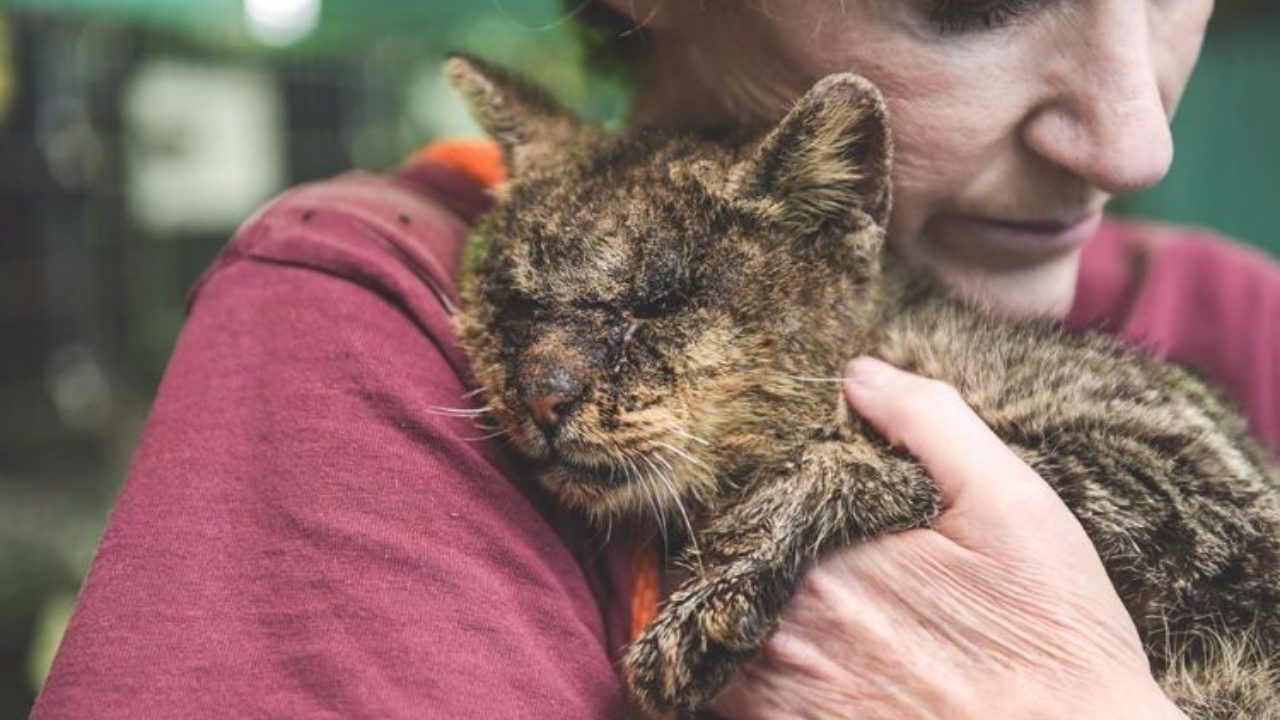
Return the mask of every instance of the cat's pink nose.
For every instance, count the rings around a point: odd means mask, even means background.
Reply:
[[[519,397],[548,442],[552,442],[557,432],[566,421],[566,417],[586,398],[588,386],[585,381],[586,365],[576,355],[566,352],[552,352],[556,349],[536,346],[524,360],[517,374],[517,389]]]
[[[526,396],[522,398],[536,424],[546,433],[549,434],[556,429],[567,412],[575,401],[572,396],[556,393]]]

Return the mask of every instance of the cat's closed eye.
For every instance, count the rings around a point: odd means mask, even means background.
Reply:
[[[496,306],[502,319],[508,322],[522,322],[531,320],[545,312],[545,306],[529,298],[511,295],[504,298],[502,303]]]
[[[639,319],[655,319],[672,315],[685,308],[690,300],[688,292],[681,290],[671,290],[650,299],[644,299],[635,304],[632,308],[632,315]]]

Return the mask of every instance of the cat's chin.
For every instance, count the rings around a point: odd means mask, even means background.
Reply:
[[[675,509],[678,503],[670,477],[659,468],[640,463],[626,463],[590,462],[560,458],[545,466],[540,473],[541,482],[563,504],[580,510],[595,522],[603,524],[614,520],[654,518],[656,514],[667,515]]]

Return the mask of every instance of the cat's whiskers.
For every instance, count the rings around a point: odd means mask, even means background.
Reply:
[[[687,529],[692,538],[692,526],[681,502],[671,478],[674,469],[665,458],[633,450],[626,450],[623,455],[627,466],[631,468],[634,475],[628,478],[632,484],[637,486],[653,514],[663,541],[664,548],[668,547],[670,536],[667,520],[666,503],[663,503],[659,493],[668,492],[680,511]],[[648,469],[648,473],[641,469],[637,461],[642,462]],[[669,471],[665,473],[658,465],[660,461]]]
[[[701,560],[702,556],[690,517],[674,481],[675,470],[667,460],[660,455],[655,455],[670,471],[670,475],[665,475],[660,478],[671,496],[672,500],[684,523],[687,534],[688,541],[692,549],[693,556],[697,561],[697,569],[700,576],[705,576],[705,570]],[[674,447],[664,443],[660,443],[667,449],[678,452]]]
[[[704,439],[694,435],[683,428],[684,427],[676,426],[671,428],[671,432],[698,443],[705,447],[710,447],[711,443]]]
[[[465,437],[459,438],[465,442],[481,442],[501,437],[508,434],[508,430],[496,422],[488,423],[480,422],[481,419],[493,419],[494,409],[486,404],[479,407],[458,408],[439,406],[427,406],[426,410],[431,414],[446,417],[471,420],[474,427],[486,433],[477,437]],[[474,390],[463,395],[463,397],[475,396],[480,390]]]
[[[624,478],[632,491],[632,495],[643,499],[653,513],[657,516],[657,510],[643,482],[643,472],[637,467],[630,452],[623,450],[620,467],[624,472]]]
[[[821,377],[783,374],[775,374],[774,377],[802,382],[823,383],[839,383],[845,380],[841,377]]]
[[[675,483],[676,467],[661,452],[649,453],[633,450],[625,450],[623,455],[632,468],[636,468],[635,459],[639,459],[651,472],[645,473],[636,469],[636,477],[628,479],[641,486],[646,500],[655,514],[665,546],[669,541],[670,533],[667,524],[667,514],[673,504],[681,519],[694,555],[698,560],[697,571],[702,572],[701,555],[691,518]],[[658,441],[660,448],[694,465],[709,471],[709,467],[691,455],[668,443]],[[659,492],[669,496],[671,503],[665,503],[660,500]]]
[[[684,460],[706,471],[710,474],[713,474],[712,468],[704,461],[696,457],[687,451],[672,445],[666,442],[660,441],[657,444],[661,447]]]
[[[698,495],[697,486],[715,486],[718,474],[714,468],[703,459],[688,450],[684,449],[663,441],[657,442],[661,448],[684,461],[690,466],[688,471],[692,473],[701,473],[703,482],[696,486],[691,484],[691,491],[696,498]]]
[[[663,510],[663,504],[659,495],[659,489],[651,480],[660,479],[662,475],[661,471],[647,454],[639,454],[640,459],[648,466],[651,474],[647,477],[642,477],[639,483],[652,495],[654,511],[657,517],[663,539],[664,549],[668,546],[670,536],[667,524],[666,514]]]
[[[492,413],[492,409],[487,406],[482,406],[478,408],[457,408],[438,406],[427,406],[427,411],[432,414],[453,417],[460,417],[464,418],[479,417]]]
[[[480,419],[489,418],[493,415],[493,408],[483,404],[479,407],[444,407],[437,405],[429,405],[426,409],[430,414],[442,416],[442,418],[455,418],[463,420],[471,420],[471,424],[481,430],[489,430],[484,436],[467,438],[461,438],[467,442],[481,442],[501,436],[507,431],[497,424],[481,423]]]
[[[667,472],[664,475],[664,477],[669,477],[675,473],[675,469],[666,458],[659,454],[652,454],[647,457],[650,457],[665,468]]]
[[[661,499],[656,488],[642,479],[640,484],[644,486],[650,504],[651,510],[654,514],[657,521],[665,555],[669,550],[670,544],[670,534],[667,526],[666,517],[662,510]]]
[[[481,442],[501,437],[507,435],[506,429],[498,428],[494,431],[487,434],[476,437],[465,437],[459,438],[465,442]],[[479,429],[490,429],[488,428],[482,427]]]

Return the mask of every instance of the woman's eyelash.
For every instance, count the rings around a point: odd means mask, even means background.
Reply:
[[[1034,4],[1033,0],[935,0],[930,16],[931,22],[936,26],[940,33],[945,35],[958,34],[980,29],[992,29],[1005,26],[1031,9]]]

